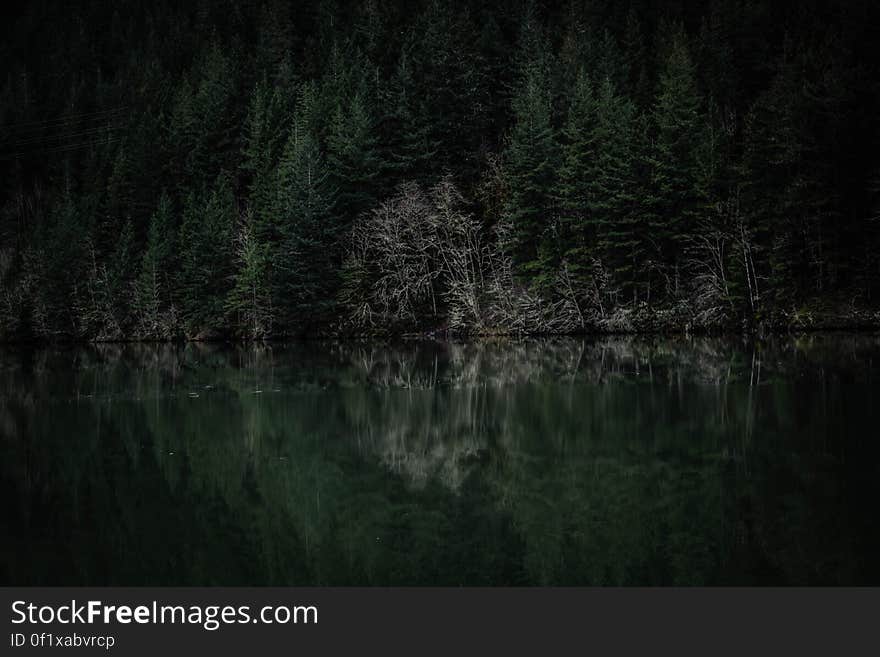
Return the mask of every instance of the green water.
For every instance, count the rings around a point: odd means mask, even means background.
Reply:
[[[735,339],[567,339],[470,343],[306,343],[266,346],[136,345],[34,350],[0,348],[0,490],[2,501],[1,584],[260,585],[525,585],[878,584],[880,338],[840,333],[751,343]]]

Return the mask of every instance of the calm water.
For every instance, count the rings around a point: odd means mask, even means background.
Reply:
[[[2,494],[0,584],[369,584],[527,585],[856,584],[880,584],[878,514],[880,479],[880,337],[827,334],[757,343],[716,339],[610,339],[467,343],[318,343],[248,347],[140,345],[27,351],[0,349],[0,490]]]

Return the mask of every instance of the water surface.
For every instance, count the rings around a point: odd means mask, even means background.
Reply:
[[[878,541],[880,337],[842,334],[818,334],[756,343],[733,339],[566,339],[461,343],[303,343],[265,346],[121,345],[33,350],[0,348],[0,534],[0,584],[257,585],[524,585],[879,584]]]

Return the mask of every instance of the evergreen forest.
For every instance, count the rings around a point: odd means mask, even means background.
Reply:
[[[605,331],[750,331],[776,328],[880,325],[880,6],[872,1],[588,0],[554,3],[533,1],[335,0],[91,1],[36,0],[4,9],[0,55],[0,340],[156,340],[407,333],[518,334]]]

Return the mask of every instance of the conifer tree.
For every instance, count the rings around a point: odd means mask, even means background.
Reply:
[[[591,211],[595,219],[597,234],[597,250],[599,261],[618,286],[626,287],[626,297],[633,286],[635,270],[641,255],[637,205],[638,183],[634,149],[636,136],[636,110],[629,99],[618,94],[610,78],[605,78],[600,87],[597,101],[595,142],[597,153],[591,184]]]
[[[418,89],[411,59],[405,50],[401,54],[390,78],[382,93],[384,113],[381,123],[382,140],[385,160],[394,185],[386,185],[386,193],[402,179],[420,181],[430,176],[439,147],[439,143],[432,131],[425,107],[425,101]]]
[[[552,238],[551,229],[554,221],[552,193],[558,154],[552,119],[552,101],[545,46],[540,38],[533,34],[533,28],[526,26],[524,40],[531,53],[523,62],[518,90],[513,100],[514,123],[505,154],[505,163],[509,194],[504,207],[505,219],[512,228],[511,243],[507,247],[519,276],[524,277],[550,273],[542,270],[539,248],[545,237]]]
[[[483,59],[475,48],[478,37],[467,6],[458,6],[444,2],[429,2],[417,20],[410,47],[418,73],[419,86],[423,90],[426,125],[430,140],[438,145],[437,153],[430,163],[435,174],[453,173],[468,177],[476,165],[476,152],[481,142],[481,130],[486,122],[487,99]],[[468,102],[460,102],[466,95]]]
[[[134,317],[139,336],[152,338],[167,337],[172,327],[163,324],[163,318],[169,298],[173,243],[174,228],[171,201],[167,193],[163,192],[159,200],[158,206],[151,218],[148,229],[146,242],[140,265],[140,271],[134,282],[134,298],[133,305]]]
[[[335,190],[331,187],[328,170],[314,130],[312,98],[307,91],[300,100],[296,118],[279,165],[278,174],[278,224],[280,232],[280,242],[273,256],[273,267],[275,306],[286,326],[305,325],[316,319],[332,305],[332,297],[338,284],[338,265],[340,257],[338,222],[334,212]]]
[[[125,336],[128,328],[128,316],[131,309],[130,296],[130,284],[134,274],[132,264],[134,233],[131,220],[125,220],[118,232],[117,240],[109,255],[102,258],[91,239],[87,246],[88,265],[86,270],[84,290],[75,302],[78,318],[78,329],[83,335],[101,339],[119,339]]]
[[[185,203],[179,241],[182,250],[181,254],[180,273],[181,284],[178,290],[179,303],[182,317],[190,334],[196,334],[204,330],[217,330],[222,328],[226,310],[225,302],[234,268],[233,248],[233,232],[237,211],[229,175],[221,172],[211,189],[201,194],[191,194]]]
[[[246,177],[249,209],[254,213],[253,232],[264,244],[271,244],[278,239],[273,228],[277,197],[276,182],[276,166],[283,148],[286,136],[285,122],[287,109],[282,93],[276,88],[271,88],[264,78],[254,89],[251,98],[243,127],[243,158],[241,168]]]
[[[45,41],[35,27],[59,34],[43,58],[24,47],[6,48],[9,73],[0,84],[0,186],[0,333],[27,336],[100,338],[172,334],[178,309],[191,335],[211,326],[245,333],[340,319],[325,301],[333,298],[351,223],[410,182],[429,186],[448,173],[481,220],[481,243],[494,261],[493,295],[507,289],[510,307],[529,308],[531,327],[559,310],[562,277],[580,291],[562,298],[563,305],[602,279],[616,300],[670,304],[697,317],[756,318],[797,307],[875,303],[878,295],[876,196],[878,97],[869,29],[878,11],[867,3],[837,3],[832,10],[789,12],[766,0],[719,0],[660,11],[644,2],[570,1],[563,10],[540,1],[449,4],[431,0],[416,7],[367,1],[349,12],[336,0],[232,2],[192,10],[170,5],[98,3],[77,21],[64,12],[47,22],[30,8],[17,13],[14,45]],[[261,280],[264,300],[254,303],[254,281]]]
[[[40,298],[35,305],[42,307],[45,313],[44,324],[52,336],[75,336],[81,332],[74,311],[79,299],[83,298],[86,293],[84,282],[86,270],[86,242],[82,236],[83,222],[68,177],[63,196],[53,207],[46,227],[41,226],[37,237],[43,247],[40,252],[40,281],[37,287]]]
[[[196,186],[212,181],[221,170],[233,171],[238,150],[238,127],[240,123],[235,102],[237,91],[237,71],[233,60],[214,42],[196,62],[188,78],[184,78],[177,94],[170,122],[170,139],[174,152],[171,175],[178,177],[177,183],[190,182]]]
[[[131,219],[134,194],[132,183],[132,164],[125,148],[121,146],[116,152],[112,167],[110,171],[104,195],[100,203],[100,209],[98,215],[94,220],[94,228],[93,241],[98,254],[102,256],[111,254],[117,245],[120,227],[127,220]]]
[[[679,33],[672,41],[661,73],[658,91],[653,110],[654,145],[651,154],[650,230],[657,249],[655,255],[663,277],[662,282],[668,293],[679,294],[682,288],[682,266],[684,247],[689,232],[694,230],[701,205],[698,190],[698,166],[697,155],[702,137],[701,100],[697,90],[695,72],[683,35]]]
[[[253,213],[249,213],[240,224],[235,240],[235,269],[232,286],[227,299],[227,308],[238,331],[250,338],[263,338],[271,332],[273,319],[271,293],[268,277],[268,252],[265,244],[261,243],[254,229],[254,220]]]
[[[327,162],[331,175],[331,184],[338,192],[335,209],[341,220],[346,224],[350,223],[358,214],[373,207],[380,193],[378,181],[384,169],[380,157],[372,112],[360,94],[350,99],[341,101],[337,104],[327,140]]]
[[[566,246],[565,257],[571,273],[582,286],[589,274],[590,264],[597,237],[595,223],[592,212],[593,203],[590,192],[590,185],[595,173],[597,155],[595,141],[596,103],[591,80],[582,68],[575,80],[573,92],[562,134],[563,151],[555,191],[559,208],[561,238]]]

